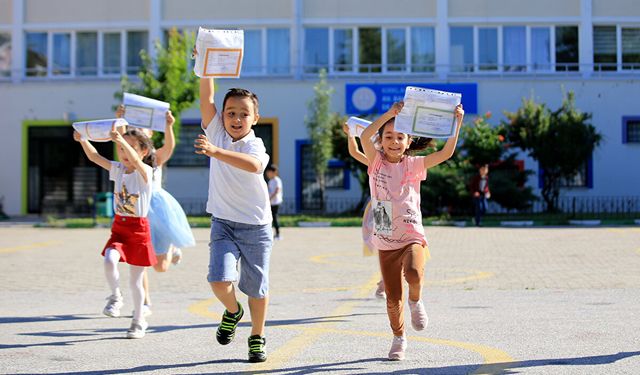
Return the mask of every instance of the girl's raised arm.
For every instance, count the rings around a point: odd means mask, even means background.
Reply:
[[[365,154],[359,150],[355,136],[350,135],[347,123],[343,124],[343,130],[347,137],[348,150],[351,157],[352,157],[359,162],[367,166],[368,166],[368,160]]]
[[[175,123],[175,119],[170,110],[166,114],[166,121],[164,141],[164,145],[156,150],[156,159],[157,167],[160,167],[169,160],[175,148],[175,135],[173,129],[173,124]]]
[[[125,157],[131,161],[135,169],[141,174],[143,179],[145,183],[149,183],[148,178],[146,171],[147,166],[142,160],[138,154],[127,142],[123,137],[117,130],[114,123],[111,132],[111,138],[115,144],[121,147]]]
[[[81,134],[74,130],[73,136],[74,140],[80,143],[84,152],[89,160],[103,168],[109,171],[111,168],[111,162],[107,159],[100,155],[94,146],[87,140],[82,139]]]
[[[454,136],[450,137],[445,144],[442,150],[435,152],[429,155],[424,158],[424,165],[425,169],[433,167],[451,158],[455,150],[457,143],[464,115],[464,111],[460,103],[455,110],[455,116],[458,123],[456,129]]]

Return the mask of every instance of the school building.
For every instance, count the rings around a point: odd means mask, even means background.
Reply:
[[[223,29],[238,28],[245,30],[245,53],[241,79],[217,80],[218,101],[229,87],[247,87],[258,94],[262,119],[255,132],[263,138],[273,161],[278,164],[284,185],[286,213],[314,208],[317,190],[310,164],[308,135],[304,120],[319,68],[327,68],[333,92],[332,109],[342,114],[363,115],[383,112],[393,101],[402,98],[405,86],[412,85],[462,93],[467,119],[490,110],[496,123],[504,110],[515,111],[523,98],[532,96],[554,109],[560,105],[563,91],[574,90],[579,109],[593,113],[592,122],[605,137],[601,146],[563,193],[575,196],[612,197],[637,196],[640,176],[640,109],[640,2],[634,0],[173,0],[0,0],[0,190],[4,211],[10,215],[79,212],[91,195],[109,189],[108,175],[86,160],[79,145],[72,140],[70,123],[75,120],[110,118],[121,75],[135,75],[140,66],[139,49],[148,49],[171,28],[197,30],[198,26]],[[199,112],[196,106],[182,115],[183,127],[177,148],[165,174],[165,187],[192,212],[203,206],[207,196],[208,161],[193,152],[193,140],[199,131]],[[340,162],[331,162],[328,174],[328,200],[350,202],[360,198],[359,184]],[[97,146],[106,157],[113,157],[113,147],[107,142]],[[526,168],[538,173],[537,163],[523,155]],[[528,183],[538,189],[537,174]]]

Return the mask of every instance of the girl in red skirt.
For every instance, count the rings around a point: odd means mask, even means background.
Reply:
[[[118,317],[123,304],[123,300],[119,285],[118,262],[127,262],[130,266],[130,284],[134,305],[134,312],[131,326],[127,333],[127,338],[143,338],[148,325],[142,314],[144,291],[142,282],[145,267],[154,265],[157,261],[151,242],[150,229],[147,217],[151,199],[153,167],[155,163],[155,151],[149,138],[137,128],[122,134],[115,128],[115,122],[110,133],[112,141],[116,143],[119,162],[110,161],[100,155],[89,141],[82,138],[78,132],[74,132],[74,139],[80,143],[89,160],[109,171],[110,178],[114,183],[114,203],[116,215],[112,226],[111,235],[103,250],[105,275],[112,292],[103,311],[106,316]]]

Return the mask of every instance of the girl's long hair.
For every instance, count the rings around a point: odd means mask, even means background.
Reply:
[[[148,150],[147,154],[142,161],[153,168],[157,167],[156,166],[156,151],[150,138],[142,131],[136,128],[129,128],[123,136],[129,136],[133,138],[137,141],[139,145],[142,150]]]
[[[411,138],[411,143],[407,149],[405,150],[405,154],[413,155],[427,149],[436,147],[436,143],[433,138],[411,136],[407,136]],[[387,125],[394,122],[395,118],[392,118],[383,125],[378,131],[378,141],[380,144],[380,150],[382,150],[381,145],[381,141],[383,137],[384,130]]]

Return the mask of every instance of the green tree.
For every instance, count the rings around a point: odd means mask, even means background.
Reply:
[[[155,49],[157,54],[154,60],[146,50],[139,51],[142,61],[141,71],[137,74],[139,81],[132,81],[125,75],[121,81],[121,90],[115,93],[114,97],[121,101],[124,91],[163,101],[169,102],[171,111],[176,119],[175,130],[179,134],[180,115],[183,111],[191,107],[198,98],[199,92],[199,79],[192,71],[189,57],[195,41],[194,32],[180,32],[173,28],[168,33],[167,47],[163,46],[160,41],[155,41]],[[158,147],[162,137],[161,132],[154,132],[154,142]]]
[[[602,140],[602,135],[598,133],[594,126],[589,123],[592,115],[578,110],[575,106],[575,96],[573,92],[569,92],[563,99],[561,107],[555,111],[548,109],[545,104],[538,104],[532,99],[524,99],[521,107],[515,112],[505,112],[508,121],[503,123],[507,131],[507,138],[515,146],[521,149],[538,162],[542,170],[543,187],[541,193],[545,203],[547,211],[555,211],[562,183],[574,177],[580,172]]]
[[[332,125],[335,121],[336,114],[330,112],[330,101],[333,89],[327,82],[327,74],[325,69],[321,69],[319,75],[319,81],[314,86],[314,96],[312,100],[308,102],[308,114],[305,118],[305,123],[308,129],[311,145],[312,154],[311,159],[317,182],[320,190],[321,207],[323,211],[325,207],[325,193],[326,183],[325,174],[327,170],[329,161],[333,155],[332,132]]]
[[[467,162],[464,166],[468,182],[476,174],[479,166],[486,164],[490,165],[490,175],[492,199],[506,209],[513,209],[522,210],[530,207],[535,197],[531,188],[526,186],[526,180],[533,172],[520,169],[516,161],[516,155],[505,141],[506,130],[503,124],[492,126],[488,121],[491,116],[490,111],[484,115],[476,118],[472,124],[464,126],[461,132],[462,144],[460,148]],[[471,207],[471,196],[465,197]]]

